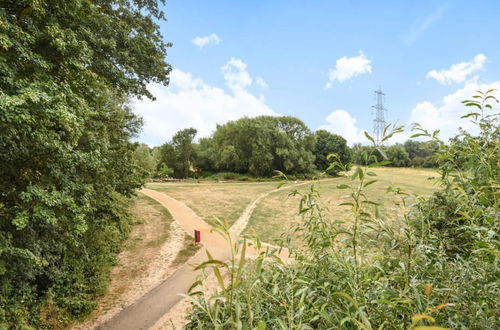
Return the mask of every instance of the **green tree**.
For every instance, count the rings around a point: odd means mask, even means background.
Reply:
[[[193,128],[188,128],[183,130],[179,131],[173,136],[172,141],[172,145],[174,149],[175,155],[175,162],[173,165],[175,175],[185,178],[189,176],[190,170],[193,166],[194,161],[195,157],[195,150],[193,142],[197,132],[197,130]]]
[[[145,179],[133,162],[134,145],[129,140],[139,132],[141,122],[126,105],[129,97],[152,97],[145,87],[150,82],[167,83],[170,67],[164,60],[169,44],[163,43],[156,20],[164,17],[155,0],[101,1],[74,0],[0,1],[0,150],[0,314],[0,324],[14,325],[27,324],[40,328],[54,327],[63,328],[68,319],[86,314],[95,306],[97,296],[105,287],[110,266],[128,229],[124,197],[131,196]]]
[[[143,170],[145,174],[149,177],[153,175],[155,171],[157,166],[155,157],[152,154],[149,147],[145,144],[139,144],[134,151],[133,156],[134,164]]]
[[[195,145],[193,142],[195,135],[196,137],[197,130],[193,128],[188,128],[179,131],[172,137],[172,141],[161,146],[160,149],[160,157],[158,165],[158,170],[165,164],[174,171],[173,175],[178,178],[188,178],[191,168],[193,168],[196,157],[196,150]]]
[[[195,162],[195,166],[202,169],[204,171],[213,171],[215,170],[214,166],[213,157],[215,151],[214,148],[213,138],[200,138],[198,144],[194,145],[196,157]]]
[[[399,144],[396,144],[385,148],[385,153],[387,158],[390,162],[389,166],[398,167],[405,167],[410,166],[411,162],[411,161],[408,154],[403,146]]]
[[[424,142],[412,140],[407,140],[404,144],[404,148],[408,154],[411,161],[411,165],[417,167],[438,167],[436,154],[440,146],[434,141],[428,141]]]
[[[383,155],[380,150],[373,146],[364,146],[360,144],[355,144],[352,149],[353,153],[353,162],[358,165],[367,165],[371,163],[383,161],[384,159]]]
[[[340,163],[345,164],[351,163],[352,159],[352,152],[348,145],[346,140],[342,137],[338,135],[329,132],[325,130],[319,130],[315,132],[316,136],[316,144],[314,154],[316,158],[315,163],[316,167],[320,170],[325,170],[329,167],[331,160],[327,159],[328,155],[332,154],[336,154]],[[340,171],[340,167],[335,167],[328,172],[331,174],[336,174]]]
[[[314,156],[312,152],[315,145],[315,137],[304,123],[295,117],[282,117],[260,116],[253,118],[242,118],[236,121],[231,121],[223,125],[218,125],[212,139],[212,161],[216,170],[223,171],[229,171],[241,173],[248,173],[258,176],[270,176],[277,170],[290,174],[309,173],[314,169]]]

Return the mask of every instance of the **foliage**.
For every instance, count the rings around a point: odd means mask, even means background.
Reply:
[[[353,147],[353,163],[361,165],[366,165],[373,161],[381,161],[385,159],[389,161],[388,166],[401,167],[422,167],[427,168],[438,167],[438,160],[436,153],[438,149],[438,145],[436,141],[429,141],[423,142],[412,140],[407,140],[403,145],[399,144],[395,144],[390,146],[364,146],[360,144],[355,144]],[[373,159],[372,160],[364,159],[364,154],[371,154]]]
[[[163,163],[160,167],[157,172],[157,176],[161,178],[168,178],[174,175],[174,170],[168,167],[169,166]]]
[[[353,163],[360,165],[367,165],[371,163],[378,162],[384,160],[384,156],[380,150],[382,149],[375,146],[366,146],[359,144],[355,144],[352,149],[353,151]],[[370,158],[367,156],[370,155]]]
[[[83,316],[95,306],[96,296],[105,289],[111,264],[122,240],[128,232],[127,204],[124,199],[143,183],[144,175],[133,162],[134,145],[128,141],[137,134],[141,124],[127,105],[128,96],[151,96],[145,86],[151,82],[168,83],[169,65],[164,62],[167,45],[163,42],[155,20],[164,16],[154,0],[104,1],[69,0],[65,1],[46,0],[0,1],[0,150],[0,290],[0,326],[15,327],[25,326],[63,328],[71,318]]]
[[[431,141],[422,142],[414,140],[408,140],[404,143],[404,147],[411,161],[411,166],[416,167],[422,167],[427,168],[434,167],[438,167],[436,153],[439,147],[439,143],[435,141],[429,140]]]
[[[388,163],[374,155],[379,146],[364,150],[360,157],[367,165],[355,168],[350,175],[352,183],[340,185],[336,188],[349,192],[350,200],[341,204],[351,208],[353,222],[326,216],[326,210],[319,202],[320,197],[313,183],[307,192],[293,192],[302,196],[298,212],[303,215],[303,222],[297,224],[296,232],[307,245],[306,249],[290,249],[293,260],[288,265],[276,260],[276,255],[268,251],[263,251],[254,263],[245,260],[245,240],[240,245],[231,243],[232,249],[240,251],[239,258],[235,252],[227,263],[210,258],[198,268],[212,269],[219,280],[220,293],[212,297],[207,297],[195,290],[199,282],[194,284],[190,298],[194,306],[187,329],[213,328],[302,329],[445,329],[438,325],[460,329],[496,329],[500,327],[500,314],[497,301],[500,293],[498,259],[500,255],[498,243],[498,213],[495,219],[492,212],[498,212],[498,128],[493,115],[484,116],[481,112],[475,119],[481,128],[480,137],[464,136],[448,146],[441,142],[437,155],[443,163],[442,174],[443,189],[428,201],[418,196],[411,196],[397,187],[388,187],[387,193],[400,197],[401,208],[393,207],[402,214],[396,222],[385,218],[379,204],[367,198],[365,191],[377,183],[377,176],[370,168]],[[475,103],[479,109],[489,108],[484,101],[494,99],[487,93],[465,104]],[[456,233],[466,244],[450,253],[449,243],[455,244],[451,233]],[[401,131],[400,127],[386,128],[383,140]],[[448,214],[438,215],[436,220],[430,217],[436,204]],[[437,140],[437,133],[430,134],[420,129],[420,133]],[[224,283],[221,268],[225,270],[229,277]],[[415,204],[407,213],[405,205]],[[337,160],[334,166],[343,166]],[[448,226],[442,234],[443,226]]]
[[[498,102],[491,90],[485,93],[480,92],[471,100],[464,101],[465,105],[474,109],[464,118],[470,118],[472,123],[478,127],[480,132],[479,136],[473,136],[466,132],[462,132],[447,144],[440,141],[435,133],[431,134],[417,125],[417,136],[425,136],[433,139],[440,149],[438,154],[440,165],[442,190],[419,207],[421,225],[417,223],[417,228],[423,231],[430,231],[434,234],[429,238],[441,242],[448,253],[461,255],[473,253],[498,255],[500,240],[498,233],[500,228],[499,217],[500,205],[498,195],[500,168],[498,161],[500,154],[500,139],[499,112],[490,113],[494,102]]]
[[[306,173],[312,171],[314,167],[313,163],[314,159],[313,150],[315,142],[314,136],[303,122],[293,117],[279,117],[262,116],[253,118],[244,118],[218,126],[213,135],[210,159],[216,170],[243,173],[249,173],[256,176],[271,176],[275,170],[284,171],[288,173]]]
[[[217,172],[217,171],[214,165],[214,160],[215,158],[213,153],[215,152],[213,144],[213,139],[209,138],[200,138],[197,144],[194,145],[196,157],[195,162],[195,166],[202,169],[204,173],[205,172]]]
[[[343,137],[329,132],[325,130],[319,130],[315,132],[316,138],[316,144],[314,152],[316,169],[324,171],[329,167],[330,163],[328,156],[332,154],[337,155],[339,162],[343,164],[349,164],[352,160],[352,153],[350,148],[348,147],[347,142]],[[327,172],[332,175],[337,175],[340,171],[340,167],[334,167]]]
[[[189,175],[194,163],[196,154],[195,153],[195,149],[193,141],[196,134],[197,130],[193,128],[187,128],[189,129],[180,130],[173,136],[172,141],[161,146],[160,151],[160,159],[158,165],[160,170],[165,165],[169,168],[173,168],[173,175],[178,178],[187,178]]]
[[[387,146],[389,147],[385,148],[385,153],[387,158],[390,162],[389,166],[400,167],[407,167],[411,165],[411,161],[408,154],[403,146],[399,144],[394,144],[396,145]]]
[[[154,173],[157,167],[156,160],[154,156],[151,152],[149,147],[144,144],[138,144],[133,154],[133,160],[134,164],[141,168],[148,177],[151,177]]]

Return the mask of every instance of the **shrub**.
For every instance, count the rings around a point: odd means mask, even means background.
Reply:
[[[376,184],[376,174],[369,168],[385,164],[372,155],[378,148],[370,148],[371,153],[361,156],[367,165],[355,169],[351,177],[352,183],[340,185],[336,188],[350,191],[350,201],[341,204],[351,208],[353,221],[328,218],[319,201],[319,194],[312,184],[307,192],[292,192],[302,196],[299,208],[304,220],[296,225],[295,232],[306,244],[306,248],[290,250],[293,261],[289,266],[277,261],[272,248],[262,252],[254,262],[246,263],[245,252],[248,240],[233,243],[227,234],[232,253],[229,262],[210,259],[197,267],[213,269],[220,283],[220,293],[212,297],[207,297],[193,289],[189,297],[194,306],[187,329],[213,328],[330,329],[334,328],[363,329],[445,329],[436,325],[460,329],[496,329],[500,327],[498,264],[500,254],[498,242],[498,176],[498,127],[495,117],[482,116],[482,112],[476,116],[482,132],[479,138],[467,136],[457,140],[465,144],[440,144],[439,161],[443,162],[441,182],[444,188],[427,201],[419,197],[412,197],[398,188],[388,187],[387,192],[399,197],[403,206],[410,200],[417,205],[408,213],[402,212],[399,226],[388,225],[379,211],[379,204],[366,198],[365,190]],[[491,96],[487,93],[478,100],[465,102],[483,110]],[[431,134],[417,127],[418,133],[437,139],[437,133]],[[224,284],[221,275],[221,268],[228,273],[229,280]],[[219,222],[217,230],[228,233],[227,229]],[[388,135],[399,132],[401,128],[394,128]],[[257,250],[261,246],[257,238]]]

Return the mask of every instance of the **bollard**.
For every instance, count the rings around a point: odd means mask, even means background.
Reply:
[[[194,230],[195,242],[196,243],[200,243],[201,241],[201,232],[198,230]]]

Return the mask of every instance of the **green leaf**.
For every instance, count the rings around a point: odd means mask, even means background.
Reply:
[[[364,133],[365,137],[373,143],[375,144],[375,141],[373,137],[366,132],[368,131],[364,131]]]
[[[472,116],[475,116],[476,117],[480,115],[479,113],[472,112],[463,116],[460,117],[463,118],[468,118]]]
[[[465,106],[470,107],[476,107],[480,109],[482,109],[481,105],[477,103],[473,102],[468,102],[470,103],[466,103]]]
[[[217,260],[209,260],[202,263],[196,267],[195,266],[195,270],[199,270],[205,268],[206,268],[206,266],[222,266],[227,268],[228,266],[227,264],[221,261]],[[213,267],[215,268],[217,267]]]
[[[351,180],[355,180],[357,176],[358,177],[359,176],[361,180],[362,173],[362,169],[359,167],[358,166],[355,170],[354,174],[351,176]]]
[[[385,161],[376,162],[369,165],[367,166],[370,167],[384,166],[390,164],[392,163],[388,160],[383,160]]]
[[[372,181],[368,181],[368,182],[364,184],[364,187],[366,187],[378,181],[379,180],[370,180]]]
[[[346,184],[342,184],[335,187],[338,189],[346,189],[350,188],[350,186]]]

